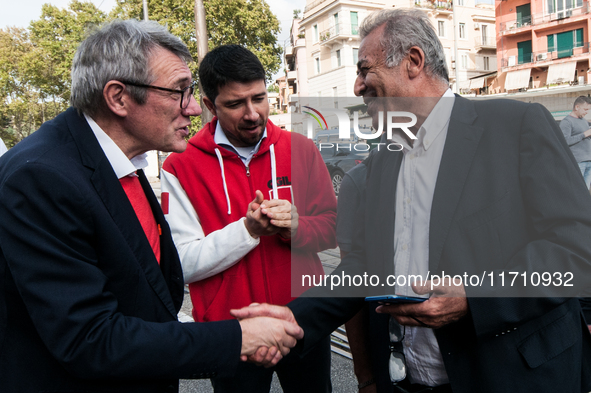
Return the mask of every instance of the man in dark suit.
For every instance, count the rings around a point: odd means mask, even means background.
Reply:
[[[231,376],[241,360],[257,351],[257,362],[273,366],[303,334],[296,324],[269,318],[183,324],[176,320],[183,298],[183,282],[181,268],[167,222],[143,172],[146,150],[184,151],[191,117],[202,112],[192,95],[194,84],[187,62],[192,59],[185,45],[155,22],[115,21],[94,32],[79,46],[72,65],[72,107],[48,123],[1,158],[0,165],[0,392],[66,391],[71,392],[178,392],[178,379]]]
[[[503,100],[474,102],[450,94],[444,52],[426,15],[418,10],[393,9],[368,15],[360,30],[361,39],[355,94],[363,97],[377,129],[381,111],[410,111],[417,119],[411,134],[395,133],[391,139],[405,147],[401,152],[379,151],[368,164],[366,192],[357,221],[358,230],[351,251],[333,275],[377,274],[383,284],[387,275],[467,275],[470,279],[454,284],[435,281],[380,289],[408,295],[431,295],[421,304],[376,304],[378,313],[370,321],[370,348],[373,378],[359,385],[376,385],[378,392],[588,392],[591,388],[591,340],[576,297],[588,285],[591,254],[591,199],[563,137],[549,113],[541,106]],[[232,312],[234,316],[272,315],[298,321],[307,335],[299,345],[304,352],[321,336],[353,316],[364,302],[362,298],[338,298],[334,296],[359,293],[351,290],[314,288],[307,295],[334,297],[321,299],[299,298],[284,308],[261,305]],[[563,281],[569,276],[572,287],[562,285],[558,280],[547,286],[529,284],[546,271]],[[528,284],[510,283],[511,271],[526,274]],[[471,278],[486,273],[481,287]]]

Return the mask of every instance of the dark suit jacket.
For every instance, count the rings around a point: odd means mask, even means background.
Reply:
[[[183,324],[176,321],[183,297],[183,283],[180,263],[168,227],[158,203],[144,175],[141,181],[161,229],[161,267],[157,262],[142,228],[126,195],[87,122],[70,108],[16,146],[0,160],[0,392],[70,391],[133,392],[178,391],[178,378],[199,378],[231,375],[238,363],[241,344],[241,330],[236,320],[202,324]]]
[[[591,254],[591,199],[574,160],[550,114],[541,106],[503,100],[476,102],[456,97],[434,192],[429,231],[429,267],[431,273],[462,274],[496,270],[538,272],[572,271],[577,291],[589,283]],[[553,296],[576,296],[575,290],[553,291],[546,287],[548,297],[515,298],[491,297],[505,289],[496,287],[467,288],[469,315],[435,332],[454,393],[491,392],[588,392],[591,388],[591,338],[585,326],[578,301],[573,298]],[[362,274],[368,272],[384,275],[393,274],[395,205],[394,198],[402,154],[384,150],[375,155],[368,166],[365,200],[358,215],[357,232],[352,251],[334,273]],[[304,328],[305,336],[301,349],[305,351],[315,340],[351,317],[364,301],[351,298],[314,299],[300,298],[290,304],[298,322]],[[388,316],[374,314],[371,318],[371,350],[379,391],[391,391],[388,373]],[[308,296],[326,295],[326,291],[315,287]]]

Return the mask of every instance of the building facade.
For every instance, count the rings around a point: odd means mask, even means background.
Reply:
[[[549,89],[568,84],[584,85],[589,83],[590,71],[590,57],[589,44],[591,36],[591,18],[589,1],[584,0],[498,0],[495,5],[496,21],[498,33],[497,40],[498,55],[497,65],[501,73],[495,91],[499,92],[534,91],[538,89]]]
[[[351,97],[353,93],[360,40],[359,35],[359,26],[364,18],[371,13],[378,10],[395,7],[414,7],[424,10],[428,15],[444,47],[449,72],[451,86],[465,92],[479,90],[484,84],[483,75],[488,75],[496,71],[497,58],[496,53],[496,32],[494,6],[485,4],[478,4],[479,0],[457,0],[456,7],[458,38],[458,63],[454,59],[454,23],[451,3],[431,0],[395,0],[373,1],[351,0],[309,0],[306,5],[302,19],[293,21],[290,42],[285,51],[288,84],[292,93],[287,101],[293,108],[297,107],[298,97],[319,97],[325,102],[333,97]],[[458,71],[456,76],[456,62],[458,66]]]

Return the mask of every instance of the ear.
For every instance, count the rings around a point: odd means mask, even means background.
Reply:
[[[127,116],[129,108],[128,109],[128,104],[132,99],[125,91],[125,85],[119,81],[111,80],[105,86],[103,90],[103,97],[108,108],[112,112],[118,116],[123,117]]]
[[[408,62],[407,65],[407,69],[410,80],[417,77],[422,73],[424,69],[425,57],[424,52],[418,47],[414,46],[410,48],[410,49],[407,55]]]
[[[204,96],[203,98],[203,102],[210,112],[215,116],[217,116],[216,109],[214,102],[211,101],[208,97]]]

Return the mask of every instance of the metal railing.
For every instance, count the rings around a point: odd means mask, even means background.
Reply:
[[[333,26],[320,32],[319,37],[319,41],[322,42],[328,41],[329,39],[334,38],[340,36],[355,36],[359,35],[359,28],[358,24],[344,23],[344,22]]]
[[[415,6],[417,7],[424,8],[437,9],[452,10],[452,2],[448,1],[443,1],[421,0],[415,0]]]
[[[586,2],[581,6],[576,8],[549,13],[539,13],[518,19],[516,18],[509,21],[500,23],[500,32],[503,33],[509,31],[518,29],[529,26],[534,26],[575,16],[588,14],[591,10],[590,3]]]
[[[492,36],[479,36],[475,38],[475,46],[477,49],[483,47],[497,48],[496,47],[496,37]]]
[[[533,63],[541,63],[561,59],[583,55],[590,53],[590,42],[584,42],[582,46],[551,51],[543,51],[535,52],[523,56],[521,60],[516,56],[509,56],[503,55],[501,62],[501,67],[510,67]]]

